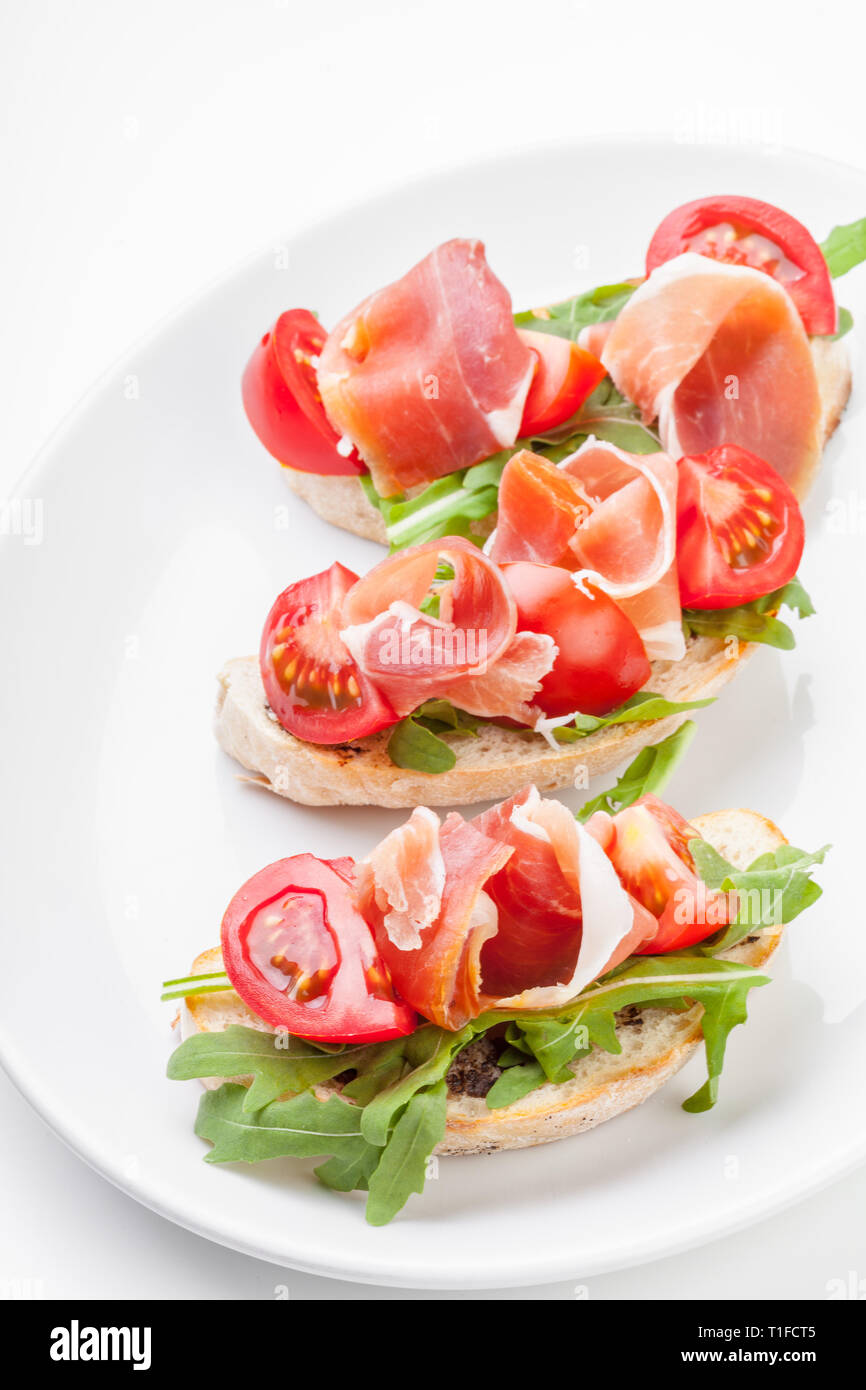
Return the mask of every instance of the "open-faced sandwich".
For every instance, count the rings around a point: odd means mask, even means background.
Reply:
[[[698,199],[670,213],[650,240],[644,276],[584,292],[565,302],[512,316],[510,295],[487,264],[481,242],[457,239],[440,246],[396,282],[370,295],[328,333],[308,310],[288,310],[262,339],[244,374],[243,395],[248,416],[261,441],[282,462],[290,485],[329,521],[396,547],[450,534],[483,534],[495,521],[499,477],[510,453],[527,447],[558,462],[592,434],[634,453],[700,454],[723,444],[737,444],[767,461],[802,498],[849,394],[850,374],[843,338],[852,318],[836,305],[832,281],[866,258],[866,220],[834,230],[821,247],[795,218],[754,198],[729,196]]]
[[[361,579],[341,565],[288,586],[271,609],[256,657],[232,659],[220,674],[216,728],[221,745],[265,786],[305,804],[443,805],[510,795],[529,781],[548,791],[604,771],[673,730],[689,710],[713,697],[756,643],[794,645],[778,610],[813,611],[796,574],[805,541],[800,505],[851,387],[843,336],[851,319],[836,306],[831,279],[866,257],[866,221],[834,231],[822,248],[788,215],[749,198],[702,199],[670,214],[651,240],[644,280],[603,287],[551,308],[512,316],[510,300],[476,242],[449,241],[395,284],[367,298],[327,336],[311,315],[292,310],[262,341],[243,378],[247,412],[264,442],[286,465],[291,483],[327,518],[391,543],[392,556]]]
[[[657,796],[694,726],[685,726],[663,744],[644,750],[611,791],[588,802],[577,816],[530,786],[471,820],[418,808],[360,863],[297,854],[260,870],[236,893],[222,921],[221,944],[199,955],[188,977],[166,982],[164,999],[184,999],[178,1025],[183,1039],[169,1061],[170,1078],[205,1080],[195,1132],[212,1143],[209,1162],[254,1161],[285,1156],[322,1157],[317,1176],[331,1188],[367,1190],[367,1220],[383,1225],[423,1186],[431,1154],[462,1154],[535,1145],[583,1131],[642,1102],[678,1070],[703,1038],[709,1078],[684,1107],[697,1112],[715,1104],[728,1033],[745,1020],[748,991],[769,981],[763,969],[788,923],[820,895],[809,872],[824,856],[795,850],[771,822],[749,810],[717,811],[688,823]]]

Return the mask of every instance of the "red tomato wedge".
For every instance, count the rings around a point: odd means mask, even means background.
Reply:
[[[784,286],[796,305],[807,333],[818,335],[834,334],[838,322],[831,278],[820,248],[803,224],[773,205],[748,197],[722,195],[698,199],[674,210],[664,219],[653,236],[646,257],[647,276],[661,264],[689,251],[732,264],[745,265],[765,271]]]
[[[413,1031],[417,1020],[412,1009],[396,997],[367,923],[354,904],[349,860],[322,861],[307,853],[275,862],[252,877],[231,900],[221,924],[221,943],[225,970],[238,995],[258,1017],[273,1027],[283,1027],[295,1035],[323,1041],[366,1043],[404,1036]]]
[[[242,399],[248,419],[263,445],[283,464],[305,472],[329,475],[353,476],[366,472],[365,467],[354,448],[347,456],[338,451],[339,436],[326,418],[317,383],[315,363],[328,335],[317,320],[308,310],[294,309],[281,314],[273,329],[262,337],[245,369],[242,380]]]
[[[278,597],[267,617],[260,644],[260,669],[268,703],[282,727],[300,739],[317,744],[337,744],[368,735],[397,722],[398,717],[387,700],[359,668],[340,637],[343,600],[359,577],[337,562],[326,571],[289,585]]]
[[[787,484],[766,462],[736,445],[723,445],[701,455],[683,457],[678,464],[679,478],[677,504],[677,558],[682,606],[689,608],[716,609],[738,606],[775,591],[795,576],[804,548],[804,523],[797,500]]]
[[[553,429],[571,417],[606,375],[606,370],[598,358],[568,339],[551,334],[518,329],[518,335],[534,355],[536,367],[525,404],[519,433],[521,437],[529,438]]]
[[[707,889],[696,873],[688,842],[699,837],[697,831],[674,810],[654,796],[647,795],[612,817],[614,835],[605,848],[624,886],[658,921],[658,933],[635,948],[635,954],[655,954],[684,949],[706,939],[733,920],[737,907],[735,895]]]
[[[634,625],[617,604],[603,591],[589,587],[586,592],[577,586],[568,570],[524,561],[503,566],[507,584],[517,603],[519,630],[549,634],[559,649],[552,670],[544,677],[535,700],[551,718],[579,711],[596,716],[608,713],[638,691],[650,677],[651,670],[644,646]]]

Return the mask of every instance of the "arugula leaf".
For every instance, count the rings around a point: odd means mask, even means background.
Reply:
[[[673,702],[654,692],[642,690],[607,716],[595,716],[576,714],[570,723],[553,728],[552,735],[557,742],[567,743],[574,742],[602,728],[629,722],[653,721],[686,711],[704,707],[714,702],[714,697],[686,702]]]
[[[239,1025],[231,1025],[224,1030],[194,1034],[179,1045],[169,1059],[167,1073],[169,1079],[182,1080],[216,1076],[225,1077],[252,1074],[253,1082],[245,1094],[244,1110],[254,1112],[285,1093],[299,1092],[328,1080],[346,1070],[360,1065],[362,1056],[369,1053],[370,1047],[349,1047],[336,1052],[322,1052],[313,1044],[284,1032],[278,1034]]]
[[[218,992],[225,992],[233,988],[224,970],[181,977],[163,982],[163,992],[160,996],[160,1001],[164,1002],[195,995]]]
[[[462,734],[474,734],[482,721],[477,717],[458,709],[445,699],[434,698],[427,701],[416,710],[412,717],[423,722],[435,732],[454,732]]]
[[[786,844],[761,856],[744,870],[738,870],[705,841],[694,838],[689,845],[699,875],[711,890],[736,891],[740,897],[736,920],[696,949],[711,955],[730,948],[751,932],[770,926],[787,924],[820,898],[822,890],[810,877],[812,868],[823,861],[830,847],[826,845],[811,854]]]
[[[521,1099],[539,1086],[544,1084],[547,1079],[539,1061],[532,1060],[524,1063],[513,1065],[504,1070],[501,1076],[496,1080],[485,1098],[488,1108],[495,1109],[507,1106]]]
[[[575,341],[583,327],[616,318],[637,287],[629,282],[621,282],[595,288],[539,311],[531,310],[515,314],[514,321],[518,328],[565,337]]]
[[[810,598],[799,579],[796,575],[787,585],[750,603],[732,608],[713,610],[683,610],[683,623],[687,634],[712,636],[722,639],[734,637],[744,641],[765,644],[784,650],[790,650],[796,645],[793,631],[775,615],[781,607],[787,607],[801,618],[812,616],[815,610]]]
[[[398,1080],[403,1073],[406,1064],[405,1053],[405,1038],[399,1038],[394,1041],[371,1048],[361,1062],[354,1063],[359,1074],[343,1087],[343,1094],[363,1105],[367,1104],[375,1095]]]
[[[530,441],[534,450],[556,464],[575,452],[591,436],[636,454],[649,454],[661,450],[661,444],[657,433],[643,423],[638,407],[624,397],[616,388],[610,378],[606,377],[602,380],[573,417],[555,429]]]
[[[471,477],[473,469],[452,473],[429,484],[422,492],[412,499],[379,499],[377,504],[385,521],[391,553],[406,547],[452,535],[460,535],[481,545],[484,539],[473,531],[472,523],[490,516],[498,507],[498,479],[495,475],[496,465],[488,460],[475,468],[486,468],[489,481],[479,485],[477,478]],[[498,471],[500,476],[507,460],[503,459]]]
[[[755,601],[755,607],[757,611],[762,613],[776,610],[782,606],[786,606],[792,611],[796,611],[800,619],[815,615],[816,610],[809,595],[797,575],[783,587]]]
[[[616,1034],[616,1013],[627,1006],[675,1008],[680,1011],[696,1001],[702,1003],[709,1082],[687,1102],[687,1108],[705,1108],[715,1102],[728,1032],[745,1018],[745,999],[750,989],[770,982],[767,975],[739,963],[685,952],[655,956],[632,957],[589,987],[564,1009],[536,1014],[490,1014],[475,1022],[489,1026],[505,1017],[515,1021],[547,1080],[558,1082],[570,1079],[569,1063],[584,1055],[591,1044],[613,1053],[622,1050]]]
[[[476,736],[479,725],[484,721],[458,710],[447,701],[430,700],[395,726],[387,746],[390,757],[397,766],[434,774],[451,770],[456,765],[456,754],[440,735],[445,734]],[[553,738],[560,743],[574,742],[604,727],[630,722],[652,721],[708,705],[714,698],[685,702],[673,702],[652,692],[644,691],[635,695],[608,716],[575,715],[571,723],[551,729]],[[671,758],[670,772],[682,754],[676,751],[681,745],[669,745],[666,740],[654,750],[644,750],[648,756],[636,771],[635,776],[653,776],[646,767],[650,759],[656,766],[657,785],[661,786],[668,778],[663,769]],[[683,736],[682,752],[691,736],[687,731]]]
[[[586,802],[577,813],[577,819],[584,824],[597,810],[605,810],[612,814],[648,794],[660,792],[668,782],[676,767],[684,756],[697,730],[695,722],[688,719],[672,734],[657,744],[644,748],[628,766],[613,786]]]
[[[254,1161],[283,1156],[328,1156],[314,1172],[325,1185],[341,1191],[368,1189],[367,1220],[377,1226],[390,1220],[413,1192],[422,1191],[428,1158],[445,1131],[448,1070],[456,1054],[476,1036],[505,1022],[507,1042],[503,1073],[487,1096],[491,1110],[509,1104],[549,1081],[562,1082],[571,1078],[570,1064],[594,1046],[617,1053],[616,1013],[629,1005],[683,1009],[701,1002],[709,1080],[685,1107],[699,1110],[715,1102],[727,1035],[746,1016],[745,999],[750,988],[769,982],[761,972],[713,956],[689,953],[631,958],[581,993],[567,1008],[545,1013],[493,1012],[476,1019],[456,1034],[428,1024],[409,1037],[358,1049],[351,1062],[371,1084],[362,1104],[332,1095],[321,1101],[311,1089],[251,1111],[244,1086],[229,1082],[201,1097],[195,1132],[213,1144],[207,1162]],[[255,1046],[254,1054],[213,1050],[211,1064],[251,1066],[261,1061]],[[169,1071],[169,1075],[214,1074],[190,1058],[189,1048]],[[243,1042],[237,1035],[256,1031],[235,1028],[234,1048]],[[348,1048],[338,1056],[341,1066],[350,1059]],[[359,1102],[357,1080],[349,1084]]]
[[[333,1095],[321,1102],[310,1090],[284,1101],[274,1101],[254,1113],[245,1108],[246,1087],[233,1083],[225,1083],[217,1090],[205,1091],[200,1101],[195,1127],[195,1134],[212,1142],[213,1148],[206,1156],[206,1162],[254,1162],[276,1157],[339,1156],[344,1159],[358,1157],[367,1145],[360,1131],[361,1109]]]
[[[369,1102],[364,1109],[361,1130],[368,1142],[383,1147],[400,1115],[415,1095],[426,1087],[435,1086],[444,1079],[454,1057],[472,1038],[478,1029],[472,1024],[453,1034],[432,1024],[424,1026],[406,1040],[407,1058],[411,1061],[412,1069],[409,1073],[390,1085]]]
[[[444,732],[473,737],[477,736],[478,719],[457,709],[444,700],[430,700],[395,726],[387,745],[389,756],[396,766],[434,774],[449,771],[456,764],[456,754],[439,735]]]
[[[508,459],[526,444],[519,440],[514,446],[478,464],[437,479],[411,499],[404,496],[381,498],[368,476],[361,480],[370,503],[380,511],[386,526],[391,554],[408,546],[452,535],[461,535],[479,545],[483,544],[483,537],[476,532],[472,524],[492,515],[497,510],[499,481]]]
[[[866,259],[866,218],[862,218],[852,223],[834,227],[820,246],[832,278],[838,278]]]
[[[847,335],[853,328],[854,324],[853,316],[849,310],[842,306],[838,306],[838,325],[835,333],[826,335],[816,335],[831,341],[836,341]]]
[[[366,1220],[375,1227],[387,1224],[403,1206],[411,1193],[423,1193],[428,1158],[444,1135],[446,1123],[447,1085],[444,1079],[434,1085],[419,1091],[413,1096],[398,1120],[378,1164],[368,1179],[369,1195],[366,1210]]]
[[[748,984],[744,990],[741,981],[733,981],[724,988],[714,992],[711,1009],[705,1005],[701,1020],[708,1074],[706,1082],[693,1095],[683,1102],[683,1109],[691,1113],[700,1113],[713,1107],[717,1101],[720,1078],[723,1067],[727,1039],[733,1027],[746,1022]]]
[[[356,1151],[348,1150],[332,1157],[314,1169],[316,1177],[327,1187],[339,1191],[367,1190],[370,1178],[381,1160],[381,1150],[366,1144]]]
[[[792,650],[796,644],[793,632],[784,622],[771,615],[760,615],[749,605],[735,608],[711,611],[683,610],[683,621],[688,635],[709,636],[723,639],[733,637],[748,643],[760,643],[781,650]]]
[[[398,767],[436,774],[450,771],[456,764],[456,753],[442,739],[410,715],[396,725],[387,745],[387,750],[392,762]]]

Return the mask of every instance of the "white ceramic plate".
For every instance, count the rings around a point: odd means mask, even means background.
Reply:
[[[0,604],[5,651],[0,713],[4,739],[0,836],[5,927],[0,985],[0,1048],[5,1066],[34,1106],[82,1157],[132,1196],[188,1228],[241,1250],[305,1270],[362,1281],[432,1287],[491,1287],[584,1276],[697,1244],[774,1211],[850,1168],[866,1155],[866,935],[862,928],[863,606],[866,511],[860,489],[866,435],[860,383],[807,508],[809,540],[803,573],[821,614],[800,627],[795,653],[762,651],[701,721],[701,733],[671,795],[688,815],[730,804],[759,807],[807,848],[832,839],[822,903],[788,931],[771,986],[753,995],[750,1024],[732,1036],[719,1106],[707,1116],[687,1116],[678,1103],[700,1083],[699,1060],[643,1108],[580,1138],[525,1152],[441,1161],[438,1177],[387,1230],[366,1228],[362,1200],[320,1189],[305,1163],[275,1162],[253,1169],[205,1166],[192,1129],[198,1086],[165,1081],[170,1009],[158,1003],[159,986],[216,939],[222,909],[240,882],[268,861],[305,848],[326,856],[366,851],[399,817],[380,810],[303,810],[242,785],[209,730],[215,673],[224,658],[255,649],[262,618],[279,588],[337,557],[359,571],[377,559],[376,547],[328,528],[295,499],[245,423],[239,403],[239,373],[259,333],[287,305],[312,304],[326,323],[449,235],[480,235],[517,305],[531,305],[640,270],[648,237],[666,211],[699,194],[733,189],[792,209],[819,234],[866,212],[866,175],[786,153],[628,142],[598,143],[520,155],[416,184],[289,239],[288,266],[263,255],[175,318],[114,368],[47,448],[22,485],[22,526],[43,524],[41,545],[15,534],[3,541]],[[866,325],[866,275],[855,271],[840,287],[840,298]]]

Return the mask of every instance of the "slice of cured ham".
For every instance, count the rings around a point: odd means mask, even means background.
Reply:
[[[570,546],[583,574],[614,598],[639,631],[650,659],[680,660],[685,653],[676,558],[677,467],[667,453],[632,455],[606,442],[589,439],[575,454],[561,463],[561,470],[574,480],[591,503],[590,513],[578,525]]]
[[[575,479],[563,472],[547,459],[528,450],[521,450],[508,461],[499,481],[497,527],[486,547],[487,553],[498,563],[524,561],[573,567],[574,561],[571,545],[577,525],[589,515],[590,505]]]
[[[488,266],[482,242],[456,238],[441,245],[397,281],[367,298],[335,327],[321,351],[317,374],[323,405],[333,427],[356,445],[381,496],[390,496],[485,459],[516,440],[534,368],[533,356],[514,328],[510,295]]]
[[[756,269],[719,262],[687,252],[658,267],[624,306],[606,339],[601,358],[618,389],[639,406],[646,422],[657,419],[663,447],[674,459],[727,443],[737,444],[765,459],[782,475],[799,497],[806,491],[821,453],[821,402],[809,341],[790,295],[769,276]]]
[[[483,889],[490,877],[500,870],[513,852],[511,847],[487,836],[457,813],[451,813],[438,831],[438,846],[445,872],[444,882],[439,888],[437,875],[430,876],[426,848],[412,823],[416,812],[407,824],[390,834],[358,872],[357,905],[372,928],[382,957],[402,998],[435,1024],[455,1030],[482,1011],[480,955],[485,942],[497,929],[497,910]],[[428,890],[422,916],[416,918],[418,945],[401,946],[404,936],[402,923],[395,922],[394,913],[401,917],[410,898],[402,879],[415,871]]]
[[[513,855],[485,889],[498,910],[498,931],[484,944],[481,955],[482,981],[486,1007],[553,1008],[564,1005],[591,982],[631,954],[638,944],[651,940],[658,929],[650,913],[625,890],[597,837],[582,826],[561,802],[542,798],[532,785],[509,800],[476,818],[472,824],[513,847]]]
[[[499,564],[522,559],[565,567],[609,593],[638,629],[650,659],[680,660],[684,653],[676,559],[676,466],[666,453],[634,455],[592,438],[558,466],[525,450],[511,458],[504,471],[500,487],[498,524],[488,552]]]
[[[360,867],[357,882],[358,906],[373,929],[379,950],[400,995],[427,1019],[455,1030],[480,1013],[496,1006],[532,1009],[562,1006],[595,978],[612,968],[658,932],[656,918],[624,889],[602,845],[612,821],[584,829],[561,803],[543,799],[533,785],[470,822],[453,812],[440,827],[433,812],[417,810],[406,824],[390,834]]]
[[[402,716],[431,698],[444,698],[473,715],[512,718],[527,724],[535,718],[530,701],[554,663],[557,648],[545,634],[516,633],[516,606],[498,566],[468,541],[451,538],[408,549],[382,562],[350,589],[343,604],[341,636],[357,664]],[[438,597],[439,617],[420,611],[425,600],[434,590]]]

